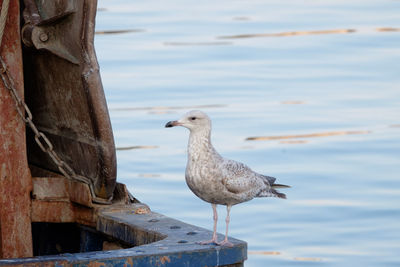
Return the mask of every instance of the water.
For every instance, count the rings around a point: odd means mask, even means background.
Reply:
[[[291,189],[285,191],[289,199],[258,199],[233,207],[229,235],[248,242],[249,254],[245,266],[400,266],[400,260],[400,22],[400,1],[389,0],[377,1],[256,1],[229,0],[211,1],[144,1],[100,0],[96,26],[98,31],[134,30],[123,34],[96,34],[95,43],[117,147],[139,146],[134,149],[118,150],[118,180],[126,184],[133,195],[157,212],[206,228],[212,229],[212,211],[210,205],[201,201],[190,192],[184,181],[188,132],[185,128],[164,129],[165,122],[178,118],[189,109],[202,109],[213,118],[213,144],[223,156],[244,162],[260,173],[277,177],[279,182],[291,185]],[[220,207],[219,232],[224,233],[225,208]],[[247,137],[275,136],[277,139],[248,141]]]

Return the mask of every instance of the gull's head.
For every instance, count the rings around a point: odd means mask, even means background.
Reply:
[[[189,112],[182,116],[179,120],[174,121],[170,121],[164,126],[167,127],[182,126],[189,129],[190,131],[209,130],[211,129],[211,121],[207,114],[201,111],[197,110],[194,110]]]

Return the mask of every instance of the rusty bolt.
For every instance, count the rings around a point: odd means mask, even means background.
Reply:
[[[40,41],[44,42],[48,41],[49,37],[48,34],[43,32],[44,33],[40,33],[39,37]]]

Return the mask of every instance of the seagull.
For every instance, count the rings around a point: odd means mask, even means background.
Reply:
[[[232,243],[228,241],[228,228],[230,220],[230,211],[232,206],[244,202],[248,201],[256,197],[275,197],[286,199],[286,195],[277,191],[276,188],[284,188],[289,186],[275,183],[276,178],[260,174],[253,171],[247,166],[242,163],[222,157],[215,149],[211,142],[211,120],[207,114],[198,110],[194,110],[185,114],[178,120],[168,122],[164,127],[182,126],[190,130],[188,146],[188,159],[185,174],[186,183],[192,192],[198,197],[204,201],[211,203],[213,211],[213,235],[211,240],[199,242],[204,245],[209,244],[232,247]],[[218,242],[216,233],[218,217],[217,210],[217,205],[225,205],[227,209],[225,238],[222,242]]]

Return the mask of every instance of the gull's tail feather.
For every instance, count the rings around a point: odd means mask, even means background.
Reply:
[[[286,199],[286,195],[272,188],[270,188],[270,189],[259,192],[257,196],[255,197],[276,197],[284,199]]]
[[[275,197],[282,198],[282,199],[286,199],[286,195],[282,193],[281,193],[278,191],[274,189],[271,190]]]
[[[290,188],[290,186],[289,185],[279,184],[272,184],[272,186],[271,190],[275,195],[275,196],[279,198],[286,199],[286,195],[282,193],[281,193],[278,191],[274,189],[279,188]]]
[[[286,195],[276,190],[278,188],[290,188],[290,186],[289,185],[279,184],[275,184],[276,178],[274,177],[264,175],[260,175],[268,189],[265,190],[260,192],[257,196],[258,197],[276,197],[284,199],[286,199]]]
[[[274,188],[290,188],[290,186],[288,185],[281,184],[277,184],[275,183],[276,179],[277,178],[269,176],[263,175],[261,175],[261,177],[264,181],[264,183],[269,183],[267,184]]]
[[[275,188],[291,188],[291,186],[282,184],[272,184],[272,187]]]

